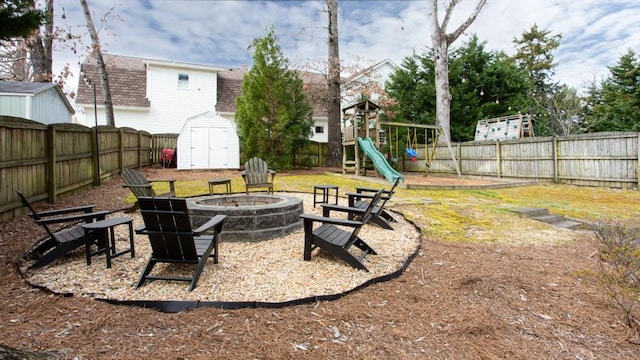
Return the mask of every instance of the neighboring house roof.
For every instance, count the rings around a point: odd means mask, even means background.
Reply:
[[[75,113],[74,109],[61,89],[58,85],[54,83],[32,82],[1,81],[0,82],[0,94],[14,94],[35,95],[50,89],[54,88],[64,103],[66,108],[73,114]]]
[[[112,99],[113,106],[134,107],[141,107],[146,108],[150,107],[150,102],[147,97],[146,86],[146,59],[106,54],[103,54],[103,59],[106,65]],[[92,81],[96,86],[96,95],[98,99],[102,99],[102,89],[96,59],[89,56],[81,66],[82,76]],[[80,78],[77,91],[76,104],[93,104],[93,89]]]
[[[346,78],[346,81],[352,81],[362,76],[367,76],[372,73],[375,73],[377,69],[381,68],[383,65],[388,64],[394,69],[398,69],[398,67],[393,61],[389,59],[385,59],[358,72],[357,72]]]
[[[216,111],[223,113],[234,113],[236,110],[236,105],[235,100],[242,92],[242,84],[244,75],[247,71],[246,69],[236,68],[231,68],[218,73],[217,92],[217,106]]]
[[[211,66],[132,57],[109,54],[103,54],[109,78],[110,89],[114,106],[149,108],[151,104],[147,96],[147,64],[159,65],[166,64],[171,66],[182,65],[186,67],[197,67],[218,72],[216,112],[225,113],[236,113],[236,98],[241,95],[243,78],[248,70],[244,68],[235,68]],[[327,117],[326,80],[323,74],[300,71],[299,75],[304,83],[304,90],[313,108],[313,117]],[[87,57],[81,67],[82,74],[96,83],[97,98],[102,100],[102,90],[100,84],[97,63],[95,57]],[[76,103],[86,105],[93,104],[93,89],[81,79],[78,85]]]

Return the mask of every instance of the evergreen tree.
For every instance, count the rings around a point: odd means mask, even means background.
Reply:
[[[518,66],[528,72],[532,86],[530,94],[529,111],[537,125],[537,133],[555,134],[555,129],[558,125],[554,123],[555,119],[553,107],[550,100],[554,93],[559,87],[551,80],[554,74],[554,70],[557,65],[554,61],[553,51],[559,47],[562,36],[559,34],[552,35],[550,31],[539,29],[535,23],[530,30],[523,32],[521,39],[515,38],[512,40],[516,47],[517,51],[513,59]]]
[[[640,131],[640,61],[635,52],[630,49],[619,60],[616,66],[609,67],[611,75],[602,82],[600,87],[594,84],[590,89],[588,101],[590,110],[588,121],[590,131]]]
[[[0,2],[0,40],[7,40],[13,37],[21,37],[26,38],[35,30],[36,30],[45,19],[45,15],[42,11],[35,9],[35,1],[31,0],[4,0]]]
[[[508,115],[524,111],[530,84],[526,73],[516,67],[512,61],[503,53],[485,51],[485,42],[480,42],[474,34],[470,39],[459,48],[455,49],[449,57],[449,79],[451,99],[451,140],[456,141],[466,141],[474,139],[475,128],[478,120]],[[386,91],[396,102],[391,111],[396,121],[424,124],[435,124],[436,102],[434,79],[435,65],[433,59],[433,51],[429,50],[420,56],[413,55],[404,59],[400,69],[391,75],[386,85]]]
[[[256,156],[266,160],[272,168],[284,170],[292,168],[295,154],[307,144],[313,124],[312,109],[303,92],[303,83],[297,72],[288,69],[288,61],[283,55],[273,28],[270,28],[266,37],[254,39],[252,46],[254,50],[253,65],[243,79],[242,94],[236,100],[237,108],[236,119],[241,140],[242,151],[247,159]]]

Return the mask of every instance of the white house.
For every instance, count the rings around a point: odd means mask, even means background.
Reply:
[[[37,121],[44,124],[63,123],[71,123],[74,110],[65,95],[57,84],[49,83],[32,82],[32,83],[8,81],[0,81],[0,115],[19,117]]]
[[[399,68],[394,62],[389,59],[385,59],[354,74],[347,78],[344,82],[342,99],[340,107],[344,108],[363,101],[363,95],[370,101],[378,104],[385,82],[391,77],[389,76]]]
[[[116,126],[148,131],[153,134],[168,133],[179,133],[185,124],[185,120],[206,112],[212,112],[235,122],[236,99],[241,93],[243,76],[249,71],[245,68],[223,67],[104,54],[112,96]],[[81,65],[82,75],[79,80],[76,104],[78,122],[87,126],[94,126],[96,113],[99,124],[106,124],[101,87],[95,59],[90,57]],[[308,72],[300,72],[308,99],[313,107],[313,115],[314,124],[310,138],[314,142],[324,143],[328,142],[328,124],[327,103],[324,95],[327,86],[325,77],[321,74]],[[359,101],[363,89],[382,88],[390,73],[396,70],[397,66],[389,60],[384,60],[348,78],[348,84],[357,84],[357,87],[349,87],[353,93],[344,92],[343,107]],[[92,84],[96,84],[96,99],[95,103],[93,88],[84,81],[84,77],[90,79]],[[376,101],[375,95],[369,100]]]
[[[211,66],[104,54],[112,97],[116,126],[148,131],[153,134],[168,133],[179,133],[183,127],[186,119],[210,111],[235,122],[235,98],[241,94],[242,80],[248,69]],[[94,126],[97,112],[98,125],[106,124],[102,93],[95,59],[88,57],[81,66],[82,75],[79,81],[76,105],[78,112],[76,117],[78,122],[87,126]],[[319,142],[327,142],[327,115],[326,106],[323,101],[311,101],[314,108],[313,118],[316,123],[313,129],[311,140]],[[306,81],[317,81],[324,78],[315,74],[302,79]],[[92,84],[96,84],[96,102],[94,100]],[[85,77],[91,80],[91,86],[84,81]]]
[[[166,133],[178,133],[182,129],[185,119],[207,111],[215,111],[217,95],[217,74],[223,68],[202,65],[119,56],[104,54],[112,97],[115,122],[117,127],[128,127],[149,132],[153,134]],[[96,108],[98,124],[106,124],[102,93],[96,63],[93,58],[88,58],[81,66],[82,77],[79,81],[76,105],[78,122],[88,126],[94,126]],[[96,102],[94,103],[93,88],[85,82],[84,78],[91,80],[91,85],[96,84]]]

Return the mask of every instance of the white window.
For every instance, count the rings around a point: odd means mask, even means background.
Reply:
[[[315,133],[318,134],[323,134],[324,132],[324,126],[315,126]]]
[[[178,74],[178,89],[189,89],[189,75],[187,74]]]

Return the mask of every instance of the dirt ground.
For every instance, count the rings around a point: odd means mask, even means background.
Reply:
[[[142,308],[112,305],[83,297],[62,297],[29,287],[16,270],[16,262],[38,233],[30,218],[22,216],[0,224],[0,316],[0,344],[25,350],[51,353],[53,357],[68,359],[342,359],[507,359],[632,359],[640,354],[637,335],[623,325],[621,315],[595,288],[577,277],[579,271],[596,268],[594,244],[588,240],[557,244],[529,245],[481,244],[439,241],[425,231],[420,253],[400,278],[366,287],[338,300],[273,309],[266,308],[231,310],[203,308],[170,314]],[[128,194],[119,178],[77,194],[63,197],[54,205],[40,206],[54,208],[93,203],[101,209],[114,210],[129,206],[123,200]],[[172,172],[172,177],[203,176],[194,172]],[[166,177],[167,169],[153,169],[147,174]],[[416,214],[420,207],[400,208],[396,210]],[[413,216],[416,225],[424,229],[419,216]],[[216,175],[238,177],[237,171]],[[473,179],[454,180],[473,184]],[[428,176],[414,181],[428,182]],[[286,173],[278,177],[283,182]]]

